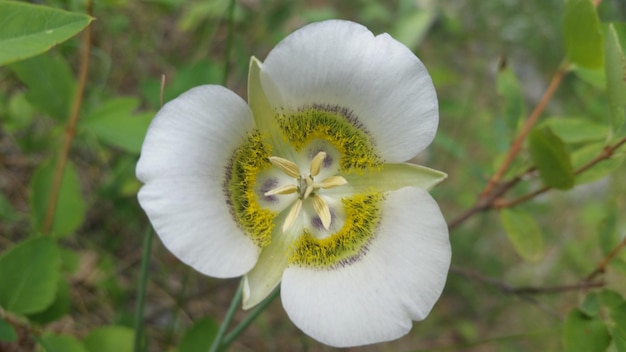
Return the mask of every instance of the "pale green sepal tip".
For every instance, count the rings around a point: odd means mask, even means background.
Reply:
[[[276,112],[269,103],[261,82],[261,69],[262,63],[256,57],[252,56],[250,60],[248,79],[248,103],[252,112],[255,123],[260,132],[267,135],[272,146],[275,155],[279,154],[287,157],[292,155],[292,149],[284,142],[280,131],[276,122]]]
[[[380,171],[368,173],[364,175],[350,175],[346,177],[348,183],[355,191],[360,192],[372,188],[384,192],[397,190],[406,187],[415,187],[429,190],[447,178],[447,174],[430,168],[418,165],[406,163],[398,163],[396,164],[384,164]]]

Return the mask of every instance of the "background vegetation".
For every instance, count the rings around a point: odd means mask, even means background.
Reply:
[[[454,261],[445,291],[427,320],[416,324],[409,335],[397,341],[347,350],[354,351],[626,351],[626,218],[626,207],[624,107],[626,103],[626,23],[626,3],[620,0],[544,0],[342,1],[216,0],[211,1],[51,0],[35,7],[0,1],[0,267],[0,351],[54,351],[119,352],[135,350],[191,352],[208,350],[239,281],[206,278],[177,261],[153,235],[135,197],[140,185],[133,174],[145,131],[160,103],[161,77],[165,74],[164,97],[165,102],[194,86],[207,83],[224,84],[245,98],[248,62],[251,54],[262,60],[278,41],[308,22],[341,17],[362,23],[376,33],[388,32],[414,50],[432,74],[440,101],[440,128],[434,144],[414,161],[448,173],[449,179],[432,191],[450,225]],[[231,351],[333,351],[295,329],[276,299],[230,346]],[[247,313],[236,309],[234,323],[245,321]]]

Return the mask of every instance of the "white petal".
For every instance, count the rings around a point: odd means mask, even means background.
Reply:
[[[165,246],[182,261],[204,274],[217,277],[233,277],[242,275],[253,267],[258,257],[259,249],[239,228],[231,215],[223,189],[227,165],[234,150],[242,144],[244,138],[255,126],[249,109],[244,101],[231,91],[219,86],[201,86],[187,92],[165,105],[153,120],[145,139],[137,169],[137,176],[145,184],[139,192],[139,201]]]
[[[366,128],[373,139],[380,156],[388,162],[399,162],[406,161],[428,146],[434,137],[438,123],[438,110],[436,94],[430,77],[421,61],[406,47],[386,34],[375,36],[365,27],[348,21],[332,20],[306,26],[287,37],[271,51],[262,66],[261,81],[270,104],[276,109],[295,110],[315,104],[337,106],[349,109]]]
[[[384,204],[383,215],[377,235],[368,246],[367,251],[353,262],[344,266],[326,269],[298,267],[288,267],[283,276],[281,295],[284,308],[294,323],[304,332],[322,343],[338,347],[356,346],[396,339],[406,334],[411,328],[413,320],[422,320],[427,316],[443,289],[450,263],[451,255],[447,226],[438,206],[426,191],[416,188],[406,188],[388,194]]]

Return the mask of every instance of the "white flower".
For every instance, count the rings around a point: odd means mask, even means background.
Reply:
[[[234,93],[220,86],[197,86],[164,106],[152,122],[145,140],[137,170],[138,177],[144,184],[138,198],[164,245],[180,259],[205,275],[224,278],[244,275],[244,308],[254,307],[280,284],[282,303],[291,320],[308,335],[330,346],[354,346],[395,339],[409,332],[413,320],[424,320],[443,290],[451,257],[447,226],[439,208],[427,191],[447,176],[440,172],[405,162],[430,145],[439,122],[435,89],[425,68],[413,52],[386,34],[375,36],[365,27],[351,22],[334,20],[308,25],[287,37],[271,51],[264,63],[251,58],[247,104]]]

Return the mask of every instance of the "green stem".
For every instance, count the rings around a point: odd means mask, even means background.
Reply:
[[[222,339],[224,335],[234,316],[236,310],[241,301],[243,293],[243,279],[239,285],[237,290],[232,300],[225,317],[211,346],[209,352],[217,352],[222,344]]]
[[[221,346],[222,350],[226,349],[231,343],[235,341],[238,336],[255,320],[260,314],[280,293],[280,289],[276,288],[269,296],[258,305],[248,314],[244,320],[243,320],[228,334],[224,338]]]
[[[145,299],[148,275],[148,270],[151,254],[153,234],[152,228],[148,227],[146,234],[144,235],[142,259],[141,263],[139,283],[138,286],[137,300],[135,314],[135,330],[134,351],[139,352],[143,351],[145,346],[143,343],[143,320]]]
[[[227,32],[226,45],[224,53],[224,63],[222,85],[226,86],[227,81],[229,74],[229,69],[230,59],[232,48],[233,37],[234,29],[234,16],[236,1],[234,0],[230,0],[228,7],[227,14],[228,25]]]

